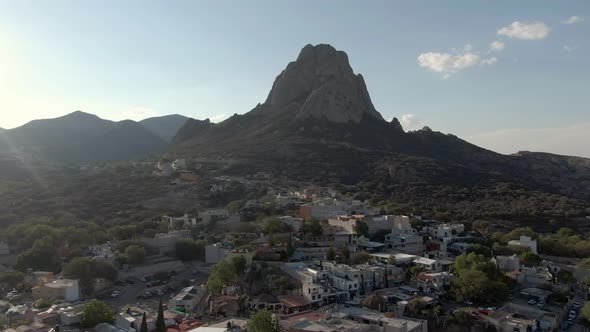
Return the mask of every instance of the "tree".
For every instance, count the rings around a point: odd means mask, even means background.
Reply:
[[[568,284],[572,283],[576,280],[572,272],[571,272],[567,270],[560,270],[557,274],[557,278],[560,283]]]
[[[361,302],[363,306],[372,310],[380,311],[384,311],[386,308],[386,304],[384,298],[380,296],[375,294],[372,294],[368,296]]]
[[[353,265],[366,263],[371,260],[372,256],[367,252],[365,251],[360,252],[351,254],[351,258],[350,260]]]
[[[81,291],[83,295],[88,296],[92,295],[94,291],[94,285],[97,278],[107,279],[113,281],[117,279],[117,270],[109,263],[85,257],[76,257],[64,267],[63,274],[66,278],[78,279]]]
[[[248,323],[248,330],[252,332],[281,332],[282,330],[280,324],[278,320],[270,311],[264,310],[259,310],[253,315]]]
[[[234,274],[239,277],[240,276],[241,276],[246,267],[247,263],[247,262],[246,258],[242,255],[237,255],[239,256],[235,256],[230,259],[230,262],[232,266]]]
[[[289,260],[293,254],[295,250],[293,246],[291,233],[289,233],[289,234],[286,251],[287,260]]]
[[[467,255],[463,254],[457,257],[454,266],[455,273],[459,275],[464,271],[469,270],[478,270],[486,273],[489,278],[494,278],[497,274],[497,269],[494,263],[493,263],[483,255],[479,255],[474,253],[471,253]]]
[[[367,223],[363,221],[359,220],[356,220],[354,228],[354,232],[358,235],[362,235],[363,236],[368,237],[369,233],[369,228]]]
[[[265,218],[262,225],[262,229],[263,233],[268,234],[282,233],[289,232],[290,230],[290,226],[283,222],[279,219],[275,217],[271,217],[269,218]]]
[[[340,251],[340,255],[342,260],[344,263],[348,263],[350,259],[350,252],[348,248],[349,247],[344,246]]]
[[[179,239],[175,245],[175,253],[177,258],[183,261],[188,261],[192,260],[197,259],[203,260],[205,253],[205,247],[206,243],[203,241],[195,241],[191,239]]]
[[[326,255],[326,259],[330,261],[334,261],[336,258],[336,252],[333,247],[330,247],[327,251]]]
[[[585,322],[586,327],[587,326],[590,325],[590,302],[585,302],[585,303],[581,311],[581,315]]]
[[[115,318],[115,313],[108,305],[101,301],[95,300],[85,305],[83,309],[81,323],[83,327],[88,328],[92,328],[101,323],[112,323]]]
[[[125,249],[125,253],[127,257],[130,264],[140,264],[144,262],[146,253],[145,252],[145,248],[142,247],[138,245],[130,245]]]
[[[243,201],[239,200],[236,200],[229,202],[226,207],[226,210],[230,213],[235,214],[239,213],[243,205]]]
[[[8,288],[14,288],[19,284],[23,282],[25,275],[25,274],[19,271],[7,271],[9,272],[4,272],[0,273],[0,285],[4,285]]]
[[[166,326],[164,318],[164,314],[163,307],[161,299],[160,298],[159,304],[158,313],[156,321],[156,332],[166,332],[167,329]]]
[[[462,300],[468,299],[472,299],[479,300],[485,295],[485,291],[486,285],[490,282],[488,277],[484,272],[477,270],[466,270],[455,280],[454,287],[454,292],[457,297]]]
[[[322,234],[322,229],[321,225],[317,219],[312,217],[307,220],[304,221],[302,225],[301,229],[304,234],[308,234],[314,236],[318,236]]]
[[[537,255],[529,251],[519,254],[520,262],[526,266],[531,267],[539,266],[541,263],[541,258]]]
[[[140,332],[148,332],[148,329],[146,317],[146,313],[144,311],[142,318],[141,326],[140,328]]]

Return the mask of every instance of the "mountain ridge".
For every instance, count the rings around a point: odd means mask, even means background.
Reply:
[[[378,174],[388,183],[461,183],[472,186],[509,182],[534,190],[543,190],[588,199],[590,195],[590,169],[581,164],[565,169],[560,165],[518,156],[503,155],[474,145],[453,135],[440,133],[426,128],[417,131],[405,132],[396,118],[388,123],[373,106],[363,76],[354,72],[345,53],[325,44],[315,46],[306,44],[295,61],[290,62],[276,78],[265,101],[244,114],[237,114],[217,124],[197,120],[188,122],[179,129],[168,150],[168,154],[190,156],[215,160],[226,159],[238,164],[233,170],[244,173],[253,170],[266,170],[277,175],[308,180],[353,183],[370,179]],[[548,173],[558,174],[559,180],[553,177],[549,180],[542,178]],[[530,172],[540,166],[544,172]]]
[[[136,159],[163,152],[168,142],[139,122],[125,120],[117,122],[100,118],[96,115],[80,111],[75,111],[66,115],[50,119],[33,120],[21,126],[8,130],[0,131],[0,153],[20,155],[35,159],[62,162],[85,162],[127,160]]]

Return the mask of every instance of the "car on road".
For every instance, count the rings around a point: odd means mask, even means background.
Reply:
[[[114,290],[111,294],[111,297],[114,298],[118,297],[121,293],[122,292],[118,290]]]
[[[528,302],[529,305],[533,305],[537,304],[537,301],[534,299],[529,299]]]
[[[581,304],[578,302],[573,302],[572,307],[573,309],[577,310],[581,308]]]
[[[157,295],[163,295],[164,293],[165,292],[161,289],[159,289],[156,291]]]

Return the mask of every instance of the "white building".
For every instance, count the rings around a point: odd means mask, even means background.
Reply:
[[[416,266],[425,270],[434,272],[443,270],[442,269],[442,263],[436,259],[432,259],[424,257],[419,257],[413,261]]]
[[[32,296],[36,299],[42,298],[47,299],[60,299],[72,302],[78,301],[80,298],[80,292],[78,284],[78,280],[68,279],[58,279],[46,283],[40,286],[34,287],[31,289],[32,293]]]
[[[187,168],[186,160],[184,159],[176,159],[172,164],[172,168],[175,170],[183,170]]]
[[[205,312],[207,307],[207,303],[203,300],[207,293],[207,289],[203,286],[191,286],[183,289],[175,296],[169,301],[169,309],[179,308],[183,308],[185,313],[193,313],[191,312],[201,313]]]
[[[172,253],[175,249],[176,242],[180,239],[192,239],[192,235],[191,230],[183,229],[181,230],[177,230],[166,233],[159,233],[154,236],[154,238],[142,238],[142,242],[149,246],[154,248],[158,248],[161,253]]]
[[[508,245],[513,246],[517,246],[526,247],[530,249],[534,254],[537,254],[537,241],[527,236],[520,236],[520,240],[512,240],[508,242]]]
[[[212,263],[216,263],[224,259],[230,252],[231,254],[232,249],[226,246],[222,243],[217,243],[215,244],[210,244],[205,247],[205,251],[206,257],[205,262],[208,264]]]
[[[429,228],[428,227],[428,232],[432,237],[437,238],[451,237],[459,235],[465,231],[464,225],[457,223],[442,223]]]
[[[496,256],[492,258],[492,262],[494,262],[500,271],[505,272],[514,271],[520,269],[520,261],[519,257],[515,254],[511,256]]]

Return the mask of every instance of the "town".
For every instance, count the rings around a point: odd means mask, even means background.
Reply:
[[[226,205],[178,215],[162,215],[141,233],[131,226],[117,226],[115,237],[95,237],[89,242],[105,240],[75,249],[73,238],[68,249],[77,253],[60,253],[61,260],[52,265],[34,251],[56,244],[51,231],[33,240],[26,255],[18,254],[18,241],[2,242],[0,248],[3,325],[11,326],[6,331],[30,332],[94,330],[99,332],[136,331],[202,332],[207,331],[385,331],[408,332],[481,330],[490,331],[532,331],[583,330],[590,278],[590,261],[581,259],[590,248],[585,240],[569,228],[562,228],[555,234],[540,234],[527,227],[509,229],[504,225],[481,221],[467,223],[435,220],[412,214],[389,214],[369,203],[328,187],[312,185],[289,189],[273,184],[270,174],[258,173],[248,178],[220,176],[208,187],[211,193],[224,192],[234,182],[265,189],[264,194],[255,199],[233,201]],[[152,176],[174,179],[175,185],[195,182],[199,177],[188,171],[185,160],[160,160]],[[560,253],[559,248],[567,243],[574,253]],[[52,270],[38,270],[36,266],[58,266]]]

